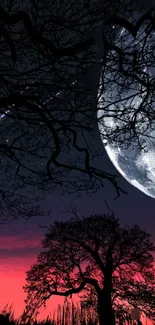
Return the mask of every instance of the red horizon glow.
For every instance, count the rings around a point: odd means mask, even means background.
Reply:
[[[37,256],[41,249],[41,241],[44,237],[41,235],[36,235],[35,238],[27,238],[22,235],[20,236],[5,236],[0,237],[0,257],[1,261],[0,274],[0,286],[1,290],[0,301],[0,312],[8,303],[9,307],[11,305],[14,312],[15,319],[20,317],[25,308],[24,299],[26,298],[26,294],[24,292],[23,287],[25,284],[26,271],[30,269],[31,265],[33,265],[37,260]],[[54,313],[57,309],[57,304],[64,304],[64,297],[53,296],[47,303],[47,308],[42,307],[39,314],[38,319],[45,319],[49,315]],[[73,300],[75,303],[79,300],[77,295],[73,295]],[[153,323],[151,321],[147,321],[147,325],[151,325]],[[16,255],[20,252],[20,256]],[[25,253],[27,248],[27,254]],[[37,251],[33,251],[34,248]],[[23,250],[23,256],[21,255]]]
[[[37,256],[41,249],[41,241],[43,238],[43,236],[39,235],[34,238],[28,239],[22,235],[21,238],[16,236],[10,236],[0,237],[0,251],[1,249],[0,260],[1,264],[0,271],[0,286],[1,290],[0,301],[0,313],[6,305],[11,305],[14,312],[15,319],[20,317],[24,309],[25,305],[24,301],[27,295],[24,292],[23,287],[26,283],[25,279],[26,275],[26,271],[30,269],[31,265],[37,261]],[[47,307],[45,310],[44,307],[40,308],[40,313],[38,318],[45,319],[50,313],[53,314],[57,309],[57,304],[64,304],[64,297],[55,296],[51,298],[49,302],[47,302]],[[14,251],[27,248],[29,251],[29,248],[38,248],[38,253],[28,252],[28,255],[23,257],[12,256]],[[79,299],[75,296],[74,300],[76,303]]]

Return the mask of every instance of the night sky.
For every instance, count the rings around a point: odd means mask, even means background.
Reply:
[[[115,200],[116,193],[112,185],[108,183],[105,183],[105,188],[100,189],[98,192],[90,197],[83,194],[81,198],[78,198],[74,195],[68,195],[60,196],[59,192],[53,194],[43,202],[42,206],[45,212],[51,209],[51,215],[47,217],[34,217],[30,220],[21,220],[9,221],[0,227],[0,244],[1,274],[0,278],[2,295],[0,295],[0,308],[2,308],[8,303],[13,303],[13,308],[15,311],[15,317],[19,317],[23,310],[24,306],[24,300],[25,296],[22,287],[24,285],[25,273],[36,260],[36,258],[41,248],[40,241],[47,230],[39,228],[39,224],[44,225],[48,225],[56,219],[65,220],[71,216],[64,211],[69,209],[70,203],[76,206],[78,214],[87,216],[92,213],[102,213],[108,211],[103,201],[106,200],[110,208],[114,211],[116,216],[120,218],[121,223],[130,225],[137,224],[148,232],[152,234],[152,239],[155,240],[155,218],[154,214],[155,206],[155,200],[145,195],[125,181],[113,166],[106,153],[104,153],[103,156],[99,161],[100,166],[104,165],[104,169],[118,176],[119,183],[128,194],[121,194],[121,197]],[[40,318],[43,318],[50,313],[50,311],[56,308],[57,303],[63,303],[63,298],[54,297],[48,302],[46,310],[42,309],[40,311]]]
[[[1,310],[8,302],[9,305],[13,303],[13,308],[15,312],[15,317],[19,317],[24,308],[24,300],[25,296],[22,288],[25,280],[25,273],[36,260],[37,256],[41,250],[41,246],[40,242],[46,230],[39,228],[39,224],[48,225],[57,219],[65,221],[70,215],[64,211],[69,209],[70,203],[76,206],[77,212],[79,216],[87,216],[94,213],[101,213],[108,212],[104,200],[120,220],[121,224],[125,224],[130,225],[137,224],[148,232],[152,234],[152,240],[155,241],[155,199],[147,196],[131,185],[119,174],[112,164],[103,148],[103,153],[102,157],[97,158],[97,162],[98,168],[102,169],[107,172],[117,175],[118,184],[129,194],[121,194],[120,198],[115,199],[117,194],[114,188],[109,182],[105,182],[105,187],[100,189],[97,193],[90,196],[82,193],[81,198],[77,198],[76,195],[65,195],[61,196],[59,191],[55,192],[42,203],[42,209],[46,212],[51,209],[51,214],[46,217],[34,217],[30,220],[22,220],[8,221],[4,224],[0,224],[0,258],[1,262],[0,273],[0,286],[1,290],[0,301],[0,306]],[[45,311],[42,310],[41,317],[45,317],[59,302],[63,302],[63,298],[58,298],[52,297],[50,307]],[[102,146],[99,135],[96,135],[96,144]]]

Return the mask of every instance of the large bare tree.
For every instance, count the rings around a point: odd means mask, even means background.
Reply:
[[[4,1],[0,7],[0,79],[1,83],[0,98],[0,134],[1,138],[0,149],[0,176],[1,214],[13,216],[30,216],[39,212],[36,206],[32,212],[31,208],[35,201],[59,188],[68,193],[80,193],[84,191],[90,193],[105,185],[105,180],[110,181],[114,186],[118,196],[121,191],[115,176],[99,169],[95,163],[96,157],[103,154],[103,148],[96,143],[99,142],[97,123],[97,94],[101,72],[107,62],[106,55],[110,63],[114,64],[119,53],[119,61],[121,65],[121,51],[117,50],[116,58],[111,47],[119,29],[124,25],[132,35],[136,35],[134,27],[126,19],[122,19],[124,12],[130,12],[134,1],[99,1],[73,0],[69,2],[65,0],[54,2],[49,0],[17,1]],[[149,23],[153,27],[153,22],[151,14],[148,15]],[[141,1],[139,0],[136,5],[140,7]],[[131,79],[126,76],[126,83]],[[123,115],[126,120],[126,110]],[[114,24],[119,27],[113,29]],[[104,87],[107,87],[105,78]],[[111,39],[111,44],[106,41]],[[108,87],[112,87],[109,81]],[[103,105],[103,111],[107,108]],[[110,140],[112,134],[108,134]],[[120,132],[125,132],[123,128]]]
[[[24,289],[27,295],[25,311],[22,316],[23,320],[30,319],[34,316],[41,306],[45,304],[50,297],[55,296],[64,296],[68,297],[80,293],[83,300],[83,295],[87,296],[87,301],[92,302],[98,314],[100,325],[108,324],[113,325],[117,323],[120,317],[125,319],[130,318],[131,307],[135,306],[149,318],[155,321],[155,276],[154,261],[155,247],[151,241],[150,235],[143,230],[137,225],[131,227],[125,226],[123,228],[113,214],[109,215],[94,215],[79,219],[75,212],[76,218],[71,218],[64,222],[56,221],[49,228],[42,242],[42,250],[38,257],[36,262],[27,273],[26,282]]]

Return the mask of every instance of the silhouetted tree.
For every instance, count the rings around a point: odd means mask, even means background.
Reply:
[[[39,255],[36,262],[27,273],[26,282],[24,289],[27,294],[26,303],[26,308],[22,319],[30,317],[35,314],[41,306],[45,304],[50,297],[55,295],[62,296],[68,296],[81,293],[89,299],[89,293],[93,290],[96,309],[99,317],[99,321],[102,325],[106,324],[113,325],[117,322],[121,307],[123,312],[126,316],[130,315],[131,307],[135,305],[151,319],[155,319],[155,282],[153,265],[154,259],[155,247],[152,243],[148,234],[137,225],[130,227],[121,227],[119,220],[112,215],[94,215],[84,218],[71,218],[65,222],[56,221],[51,225],[42,242],[43,251]]]
[[[127,0],[87,1],[83,0],[77,1],[51,1],[47,0],[3,1],[0,7],[0,57],[1,61],[0,70],[1,81],[0,102],[0,112],[1,116],[0,131],[1,138],[0,149],[0,156],[1,162],[0,166],[1,176],[0,190],[1,200],[1,212],[5,217],[7,209],[10,210],[10,216],[30,215],[39,213],[25,208],[27,204],[32,205],[34,200],[42,197],[58,188],[69,193],[80,193],[84,191],[91,193],[104,185],[105,180],[110,181],[114,186],[119,196],[121,190],[117,183],[114,175],[110,175],[97,167],[94,162],[97,156],[102,155],[103,151],[95,145],[101,140],[97,138],[93,141],[95,135],[97,123],[97,94],[101,70],[108,61],[112,67],[116,64],[120,66],[127,54],[123,54],[119,48],[113,47],[113,42],[118,32],[117,28],[113,30],[112,26],[117,24],[119,30],[123,25],[135,37],[137,28],[133,26],[123,19],[124,13],[131,15],[131,9],[135,1]],[[150,30],[149,35],[154,27],[151,12],[138,23],[138,27],[147,18]],[[141,57],[137,62],[137,56],[133,55],[132,61],[136,62],[136,69],[142,68]],[[128,75],[123,75],[126,81],[121,83],[127,88],[132,72],[128,71]],[[135,73],[133,77],[137,82],[139,77],[144,84],[144,78]],[[109,90],[110,82],[106,85],[106,78],[104,78],[104,90]],[[141,0],[136,1],[137,8],[141,8]],[[145,85],[150,79],[146,72],[145,77]],[[152,109],[149,114],[149,118],[153,120]],[[126,134],[124,126],[119,132]],[[119,72],[116,80],[117,86],[119,82]],[[151,99],[153,89],[149,87]],[[126,122],[126,110],[123,116]],[[111,139],[112,134],[105,134]],[[107,39],[111,39],[112,43],[108,43]],[[22,189],[26,193],[24,198]],[[104,110],[107,105],[102,105]]]

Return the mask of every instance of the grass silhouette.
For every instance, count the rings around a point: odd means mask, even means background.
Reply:
[[[1,309],[0,316],[0,325],[97,325],[99,324],[97,314],[93,311],[86,309],[85,310],[81,308],[81,304],[76,305],[72,302],[73,303],[69,303],[62,305],[58,305],[57,308],[57,313],[54,312],[53,317],[47,316],[48,317],[44,320],[34,320],[30,322],[25,323],[21,322],[20,317],[17,319],[14,318],[14,312],[12,306],[6,305],[2,311]],[[126,322],[122,324],[124,325],[137,325],[137,322],[132,321],[134,322]]]
[[[20,317],[17,319],[14,318],[14,312],[12,306],[6,305],[2,311],[1,309],[0,316],[0,325],[33,325],[70,325],[68,324],[75,325],[97,325],[98,323],[97,315],[93,312],[87,311],[82,310],[81,305],[76,305],[73,303],[67,303],[67,306],[64,302],[64,305],[59,305],[57,306],[57,310],[56,314],[54,311],[53,317],[47,316],[48,317],[44,320],[34,320],[30,322],[25,323],[21,322]]]

